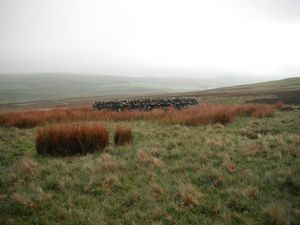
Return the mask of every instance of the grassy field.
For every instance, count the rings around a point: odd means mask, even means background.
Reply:
[[[164,123],[148,120],[116,121],[82,121],[81,124],[103,124],[108,128],[110,135],[110,143],[104,150],[85,155],[64,157],[37,155],[35,145],[35,137],[38,127],[23,129],[12,127],[0,127],[0,224],[61,224],[75,225],[80,224],[251,224],[300,224],[300,107],[296,105],[289,105],[275,111],[274,117],[237,117],[235,121],[224,125],[217,123],[198,126],[190,126]],[[133,145],[117,146],[113,144],[113,130],[120,125],[131,128],[133,132]],[[243,103],[253,99],[253,96],[240,96],[230,97],[214,95],[203,97],[202,101],[226,104],[231,103]]]

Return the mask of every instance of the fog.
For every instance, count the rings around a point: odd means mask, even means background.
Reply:
[[[178,76],[211,77],[229,75],[245,77],[253,76],[271,78],[276,78],[300,75],[300,0],[213,0],[207,1],[193,0],[153,0],[149,1],[135,0],[112,0],[108,1],[82,0],[0,0],[0,73],[25,73],[54,72],[115,75],[120,76]]]

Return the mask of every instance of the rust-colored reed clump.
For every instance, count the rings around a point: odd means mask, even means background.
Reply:
[[[128,145],[132,144],[133,140],[132,130],[131,129],[126,127],[118,126],[115,131],[114,134],[114,141],[115,145]]]
[[[70,125],[66,124],[59,124],[61,125],[47,126],[38,129],[36,137],[36,147],[37,153],[41,154],[58,155],[66,156],[68,155],[85,154],[89,152],[93,152],[99,149],[104,149],[108,145],[109,139],[109,134],[106,128],[102,125],[88,124],[83,125],[77,124]]]

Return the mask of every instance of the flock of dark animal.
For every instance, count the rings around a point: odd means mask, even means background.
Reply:
[[[158,108],[166,110],[169,108],[173,108],[180,109],[190,107],[195,105],[199,103],[198,102],[196,98],[192,97],[180,97],[175,98],[164,98],[142,99],[134,99],[130,100],[126,99],[122,99],[113,101],[96,101],[93,105],[93,109],[96,110],[111,110],[115,111],[132,110],[138,110],[149,111],[154,109],[158,109]]]

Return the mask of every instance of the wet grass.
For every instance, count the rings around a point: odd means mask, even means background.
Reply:
[[[59,157],[37,155],[35,147],[35,136],[37,129],[0,128],[0,224],[67,224],[71,225],[82,224],[286,224],[297,224],[300,220],[300,110],[292,105],[293,111],[276,111],[273,117],[239,117],[232,123],[223,125],[218,123],[210,125],[198,126],[170,125],[141,120],[137,121],[102,122],[109,130],[111,136],[109,145],[101,152],[78,156]],[[117,126],[131,127],[133,134],[132,145],[119,146],[113,144],[113,134]]]

